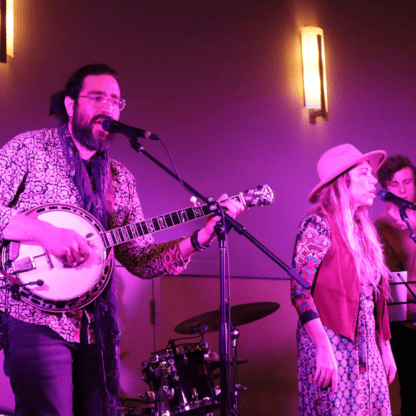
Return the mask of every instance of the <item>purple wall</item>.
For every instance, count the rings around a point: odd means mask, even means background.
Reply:
[[[348,2],[319,0],[278,2],[270,0],[188,1],[95,0],[62,2],[15,0],[15,57],[6,64],[0,64],[0,145],[22,131],[55,125],[55,121],[47,116],[49,95],[61,88],[71,72],[82,65],[94,62],[105,62],[119,70],[127,106],[122,115],[123,122],[154,131],[163,137],[183,177],[204,194],[217,196],[224,192],[231,194],[265,183],[273,187],[278,197],[272,206],[251,210],[241,215],[240,220],[251,233],[289,264],[298,223],[309,207],[307,196],[318,180],[315,168],[319,155],[334,145],[350,142],[363,151],[384,149],[390,154],[405,153],[416,163],[413,133],[415,129],[414,107],[416,52],[414,29],[416,5],[407,2],[355,0]],[[133,152],[125,138],[120,137],[112,149],[112,156],[121,161],[135,174],[146,216],[150,217],[190,205],[188,193],[149,161]],[[299,27],[315,25],[323,28],[327,62],[329,106],[329,121],[319,121],[312,126],[303,107]],[[235,234],[230,234],[232,274],[239,276],[280,277],[285,274],[249,243]],[[189,273],[208,275],[217,273],[217,250],[210,250],[192,261]],[[197,225],[189,224],[156,236],[162,240],[189,234]],[[169,163],[160,144],[145,142],[145,150]],[[275,301],[281,302],[289,296],[287,283],[276,291]],[[293,338],[295,315],[291,310],[292,318],[284,336]],[[376,200],[373,217],[382,212],[384,205]]]

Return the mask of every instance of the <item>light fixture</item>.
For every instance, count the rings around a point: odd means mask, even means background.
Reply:
[[[0,0],[0,62],[7,63],[7,56],[13,57],[14,53],[13,44],[13,20],[14,0]]]
[[[310,123],[316,123],[316,117],[322,117],[328,121],[328,111],[327,90],[324,47],[323,36],[323,30],[316,27],[305,27],[301,29],[302,56],[303,66],[304,92],[305,105],[309,112]]]

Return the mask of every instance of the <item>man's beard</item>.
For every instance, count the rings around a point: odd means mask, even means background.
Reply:
[[[71,126],[74,137],[80,144],[89,150],[94,151],[102,151],[107,150],[115,138],[115,134],[105,132],[101,129],[97,129],[94,134],[94,126],[97,120],[108,118],[109,117],[101,113],[95,116],[88,122],[85,121],[85,117],[79,112],[77,104],[75,104],[73,117]]]

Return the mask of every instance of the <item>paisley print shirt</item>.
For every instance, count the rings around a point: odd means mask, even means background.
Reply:
[[[292,262],[292,266],[296,272],[300,275],[313,287],[318,269],[331,245],[331,241],[330,228],[323,218],[316,214],[310,214],[304,218],[300,225],[296,239]],[[318,312],[311,293],[311,289],[305,289],[292,278],[291,287],[291,299],[299,315],[302,324],[319,317]]]
[[[44,129],[19,134],[0,150],[0,244],[4,239],[2,232],[13,216],[45,204],[67,204],[77,207],[82,207],[81,198],[69,174],[57,129]],[[167,274],[180,274],[188,262],[182,259],[178,244],[180,240],[164,243],[155,243],[151,235],[147,235],[115,247],[115,257],[129,272],[141,278],[152,278]],[[12,299],[10,291],[4,289],[7,282],[0,279],[0,310],[9,312],[11,316],[26,322],[48,326],[69,342],[80,342],[80,330],[83,310],[61,313],[51,313],[38,310],[26,302]],[[114,195],[113,209],[110,218],[110,227],[114,228],[140,221],[144,219],[133,175],[119,162],[111,159],[112,184]],[[89,325],[89,342],[94,342],[92,325]],[[88,321],[91,322],[91,315],[87,314]]]

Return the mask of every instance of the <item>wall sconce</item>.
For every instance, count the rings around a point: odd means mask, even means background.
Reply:
[[[13,46],[13,20],[14,0],[0,0],[0,62],[5,63],[7,62],[7,56],[13,57],[14,53]]]
[[[303,66],[304,92],[305,107],[309,110],[310,123],[316,123],[316,117],[322,117],[328,121],[328,112],[327,89],[325,63],[324,45],[323,40],[323,30],[316,27],[305,27],[301,29],[302,56]]]

